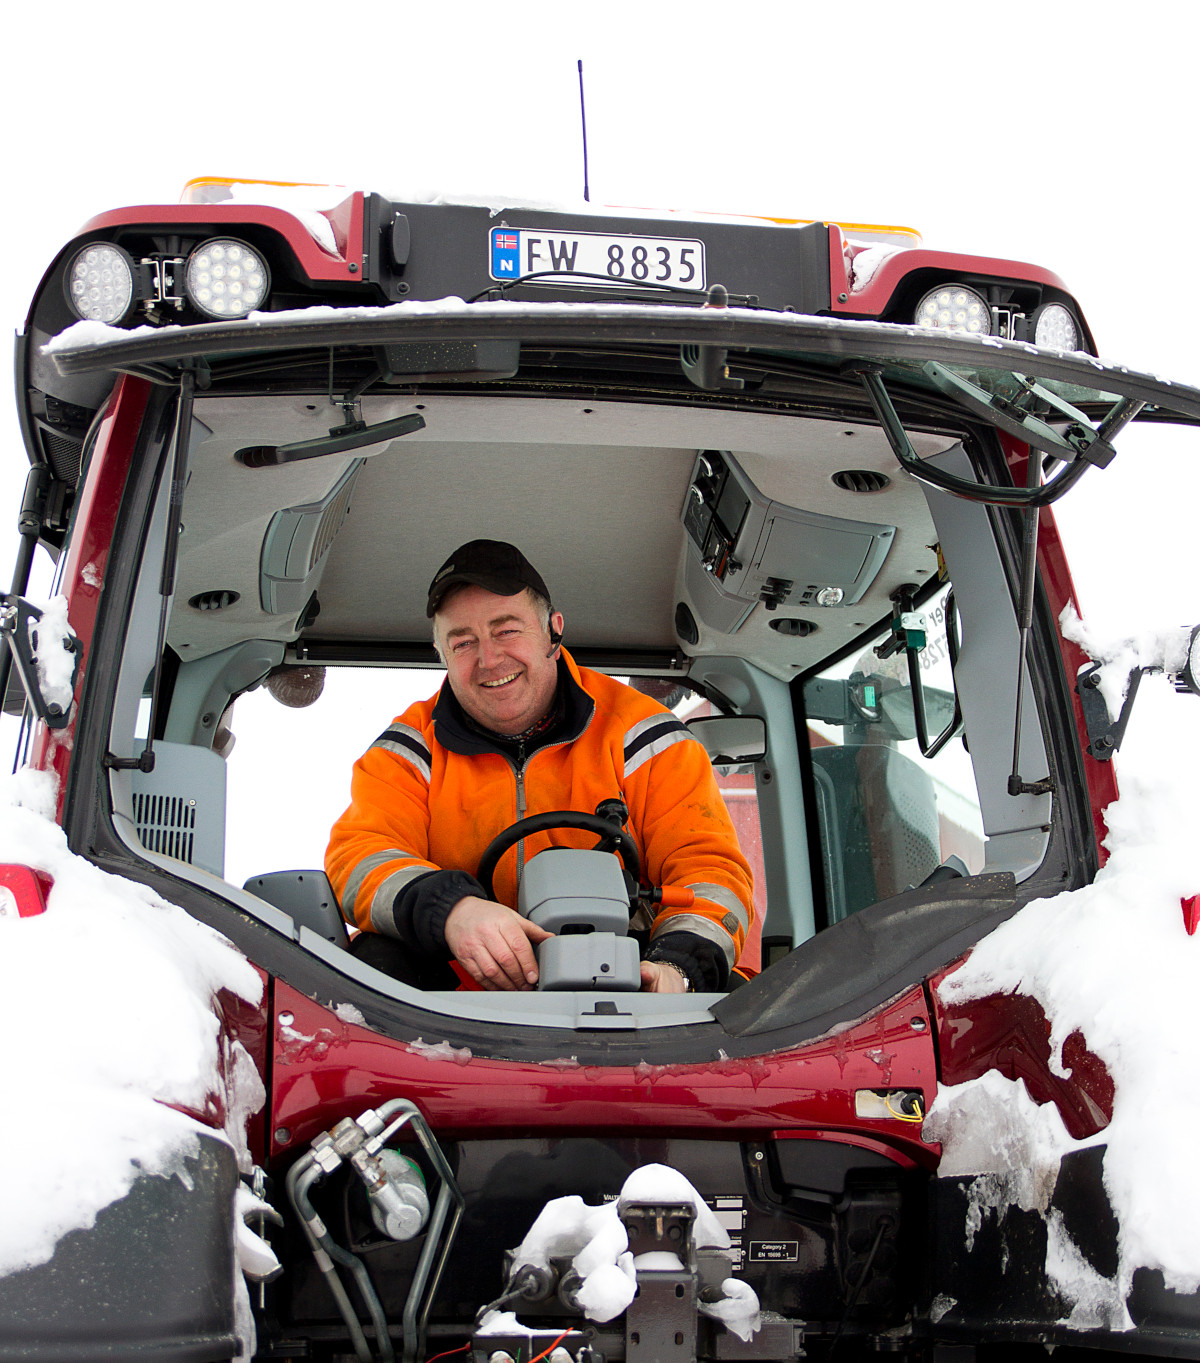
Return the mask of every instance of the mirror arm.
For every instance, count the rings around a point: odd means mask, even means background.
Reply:
[[[47,499],[53,480],[52,472],[47,465],[35,465],[29,470],[17,523],[20,540],[10,591],[10,598],[21,598],[27,590],[33,558],[41,531]],[[13,658],[13,650],[0,648],[0,702],[6,696]]]
[[[963,731],[963,720],[957,688],[953,681],[958,652],[955,630],[957,615],[953,590],[948,593],[946,601],[946,619],[947,645],[950,659],[954,701],[953,715],[945,730],[930,740],[924,689],[919,656],[925,645],[923,632],[919,645],[907,641],[908,630],[903,627],[904,617],[913,611],[915,588],[912,584],[905,584],[893,592],[893,637],[875,653],[882,657],[890,656],[901,648],[905,649],[917,741],[922,757],[929,759],[937,755],[951,739]]]
[[[61,729],[69,723],[72,707],[69,700],[65,707],[47,699],[40,680],[38,664],[42,640],[32,641],[43,615],[42,610],[16,593],[0,595],[0,633],[8,644],[7,654],[14,661],[24,688],[38,720],[51,729]],[[62,640],[63,648],[74,655],[70,684],[73,693],[78,673],[80,651],[77,638],[71,632]]]
[[[1135,667],[1129,673],[1126,691],[1121,710],[1115,722],[1111,720],[1106,703],[1100,691],[1100,663],[1094,663],[1080,671],[1075,688],[1080,697],[1087,732],[1089,754],[1098,761],[1109,761],[1122,744],[1142,677],[1145,673],[1162,670],[1156,667]]]
[[[1079,671],[1075,689],[1080,698],[1088,744],[1087,751],[1096,760],[1109,761],[1122,744],[1142,677],[1148,673],[1167,672],[1166,667],[1155,664],[1141,665],[1130,669],[1121,710],[1115,721],[1111,718],[1107,704],[1100,690],[1102,662],[1094,662]],[[1179,693],[1200,695],[1200,679],[1192,662],[1200,632],[1199,624],[1190,631],[1187,654],[1180,670],[1174,673],[1168,672],[1168,678]]]

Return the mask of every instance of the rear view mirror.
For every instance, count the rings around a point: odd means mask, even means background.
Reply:
[[[914,706],[914,693],[909,686],[894,686],[889,690],[879,689],[877,704],[883,731],[888,737],[903,741],[918,738],[918,728]],[[954,694],[925,685],[923,694],[928,726],[939,733],[955,721],[956,714]]]
[[[727,773],[733,769],[759,762],[765,758],[767,746],[765,720],[756,716],[708,716],[687,721],[689,732],[702,744],[716,769]]]

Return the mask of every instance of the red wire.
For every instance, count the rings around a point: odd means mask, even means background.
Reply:
[[[541,1353],[528,1360],[528,1363],[538,1363],[553,1351],[572,1331],[574,1327],[570,1327],[561,1334]],[[426,1363],[434,1363],[438,1360],[469,1349],[472,1347],[469,1343],[458,1348],[440,1353],[427,1360]]]
[[[572,1331],[573,1327],[569,1327],[542,1352],[527,1362],[530,1363],[538,1363],[553,1351]]]
[[[469,1343],[454,1349],[440,1353],[427,1360],[426,1363],[434,1363],[438,1360],[470,1349],[471,1345]]]

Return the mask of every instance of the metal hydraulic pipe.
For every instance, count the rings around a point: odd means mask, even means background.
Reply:
[[[285,1183],[287,1193],[300,1221],[318,1267],[325,1277],[350,1333],[352,1344],[360,1363],[373,1363],[370,1350],[358,1319],[326,1246],[333,1244],[331,1238],[308,1198],[308,1190],[324,1175],[317,1166],[312,1152],[307,1152],[288,1172]]]

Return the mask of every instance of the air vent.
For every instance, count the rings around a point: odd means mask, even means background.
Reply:
[[[876,493],[888,487],[891,480],[884,474],[870,470],[841,470],[832,475],[832,480],[836,486],[844,490],[856,493]]]
[[[353,481],[347,481],[321,516],[310,552],[306,571],[310,573],[320,564],[330,549],[336,536],[348,514],[353,490]]]
[[[188,602],[189,606],[200,611],[210,612],[223,610],[235,604],[240,598],[240,593],[233,590],[213,590],[195,594]]]
[[[189,863],[193,861],[196,820],[196,801],[179,796],[135,791],[133,797],[135,823],[141,843],[151,851]]]
[[[50,465],[57,479],[73,488],[77,483],[79,477],[83,440],[49,431],[43,428],[40,432],[42,445]]]
[[[158,739],[153,746],[154,768],[149,772],[134,770],[129,773],[131,805],[138,838],[149,852],[188,863],[222,878],[224,871],[224,847],[226,816],[226,762],[215,752],[208,748]]]
[[[298,616],[317,588],[320,576],[337,536],[349,514],[354,482],[366,459],[357,459],[320,501],[277,511],[265,533],[260,563],[260,598],[263,609],[269,613]]]

